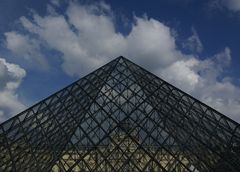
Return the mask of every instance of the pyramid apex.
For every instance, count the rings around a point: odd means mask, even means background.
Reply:
[[[118,62],[122,63],[122,62],[126,61],[124,62],[129,61],[128,58],[127,58],[123,56],[120,56],[115,59],[118,60]]]
[[[124,59],[126,57],[122,56],[117,57],[119,58],[123,58]]]
[[[120,56],[115,59],[123,60],[127,59],[123,56]]]

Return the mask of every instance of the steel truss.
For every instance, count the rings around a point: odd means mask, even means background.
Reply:
[[[154,75],[123,57],[119,57],[114,60],[40,102],[5,122],[0,125],[0,171],[8,172],[13,171],[21,172],[46,171],[58,172],[81,171],[155,171],[174,171],[179,172],[192,171],[196,172],[213,171],[235,172],[240,170],[240,128],[239,124]]]

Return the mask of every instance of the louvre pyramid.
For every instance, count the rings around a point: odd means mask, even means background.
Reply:
[[[183,172],[187,171],[202,172],[214,171],[235,172],[240,171],[240,128],[239,124],[154,75],[123,57],[119,57],[63,89],[10,119],[0,125],[0,172],[17,171],[21,172],[50,171],[54,172],[107,171],[126,171],[133,172],[144,171]]]

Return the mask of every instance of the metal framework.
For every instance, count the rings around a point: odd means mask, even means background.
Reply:
[[[187,171],[202,172],[214,171],[233,172],[240,171],[240,128],[239,124],[154,75],[123,57],[119,57],[63,89],[10,119],[0,125],[0,171],[7,172],[14,171],[21,172],[50,171],[54,172],[105,171],[127,171],[131,172],[144,171],[183,172]]]

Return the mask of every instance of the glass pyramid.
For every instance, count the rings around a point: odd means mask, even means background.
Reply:
[[[173,86],[123,57],[119,57],[70,85],[38,103],[0,125],[0,172],[33,172],[37,171],[42,172],[49,171],[54,172],[107,171],[105,172],[121,171],[136,172],[140,171],[159,172],[183,172],[187,171],[202,172],[216,171],[221,172],[240,172],[240,125],[227,117]]]

